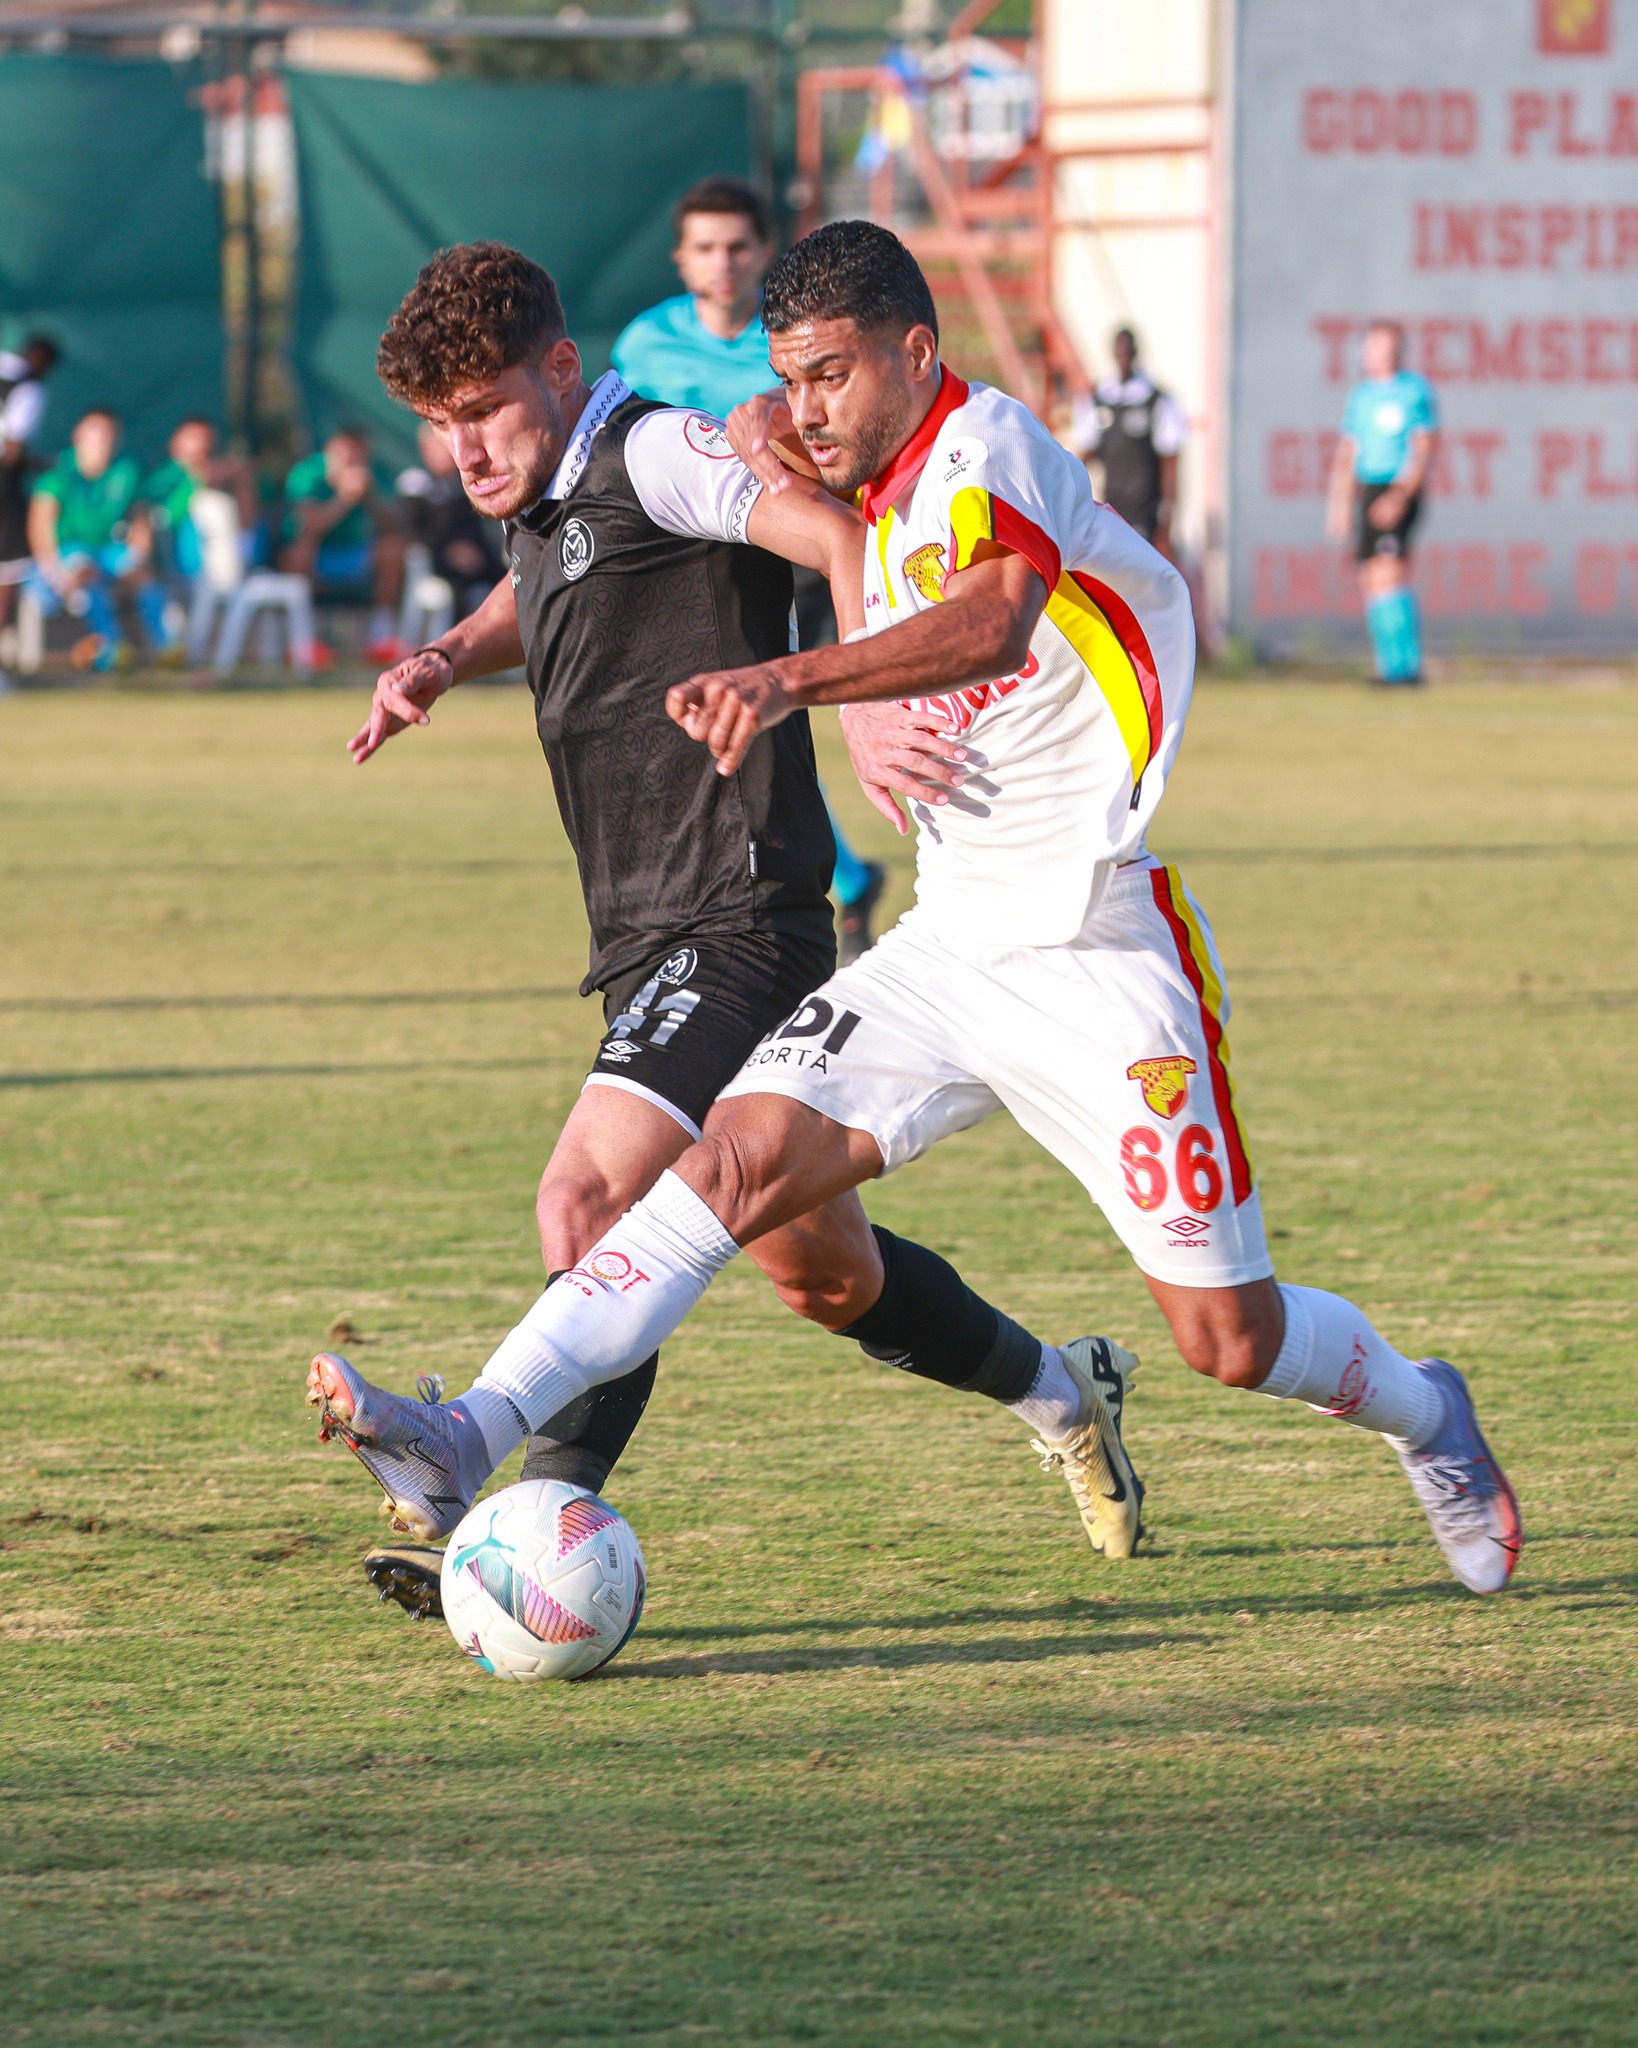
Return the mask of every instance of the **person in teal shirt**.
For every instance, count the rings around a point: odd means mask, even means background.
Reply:
[[[635,392],[675,405],[696,407],[720,418],[749,397],[768,389],[773,381],[760,314],[762,281],[774,255],[770,213],[761,193],[738,179],[714,176],[689,189],[673,208],[673,260],[686,290],[639,314],[619,335],[610,354],[613,366]]]
[[[28,535],[34,565],[27,583],[48,619],[64,611],[84,621],[88,630],[72,651],[76,666],[107,670],[132,659],[119,618],[117,599],[122,590],[133,597],[151,650],[163,656],[177,643],[162,590],[151,572],[151,532],[137,505],[142,472],[135,456],[120,452],[121,423],[112,410],[95,406],[83,414],[72,429],[69,449],[35,483],[29,504]]]
[[[620,333],[611,352],[612,366],[635,392],[670,405],[696,407],[719,418],[773,385],[760,309],[762,283],[775,251],[769,207],[760,193],[739,179],[716,176],[685,191],[673,209],[674,261],[685,290],[640,314]],[[840,906],[840,957],[844,965],[871,945],[871,915],[887,879],[880,864],[862,860],[848,844],[831,813],[837,853],[832,887]],[[836,630],[822,578],[798,570],[797,611],[803,646],[823,644]]]
[[[1379,682],[1412,686],[1423,681],[1417,606],[1410,586],[1409,551],[1438,428],[1437,401],[1427,380],[1402,368],[1403,332],[1396,322],[1374,321],[1367,330],[1362,345],[1363,378],[1348,395],[1332,470],[1327,520],[1330,537],[1340,540],[1354,534],[1365,615],[1373,646]]]

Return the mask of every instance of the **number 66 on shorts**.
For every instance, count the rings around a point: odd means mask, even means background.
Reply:
[[[1080,1180],[1145,1273],[1173,1284],[1224,1288],[1267,1277],[1271,1270],[1250,1157],[1233,1097],[1224,1032],[1229,1007],[1210,927],[1176,871],[1146,858],[1117,871],[1077,939],[1069,945],[1005,949],[977,946],[913,910],[869,952],[817,990],[802,1012],[760,1046],[723,1094],[782,1093],[877,1139],[888,1173],[1001,1107]],[[818,1057],[817,1020],[851,1016],[845,1039]]]

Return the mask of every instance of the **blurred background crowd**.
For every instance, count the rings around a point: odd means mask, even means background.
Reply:
[[[1371,661],[1379,680],[1418,680],[1423,627],[1434,655],[1626,653],[1638,622],[1638,561],[1625,532],[1638,487],[1637,209],[1624,202],[1638,139],[1638,34],[1619,0],[1374,0],[1359,10],[1314,9],[1302,0],[808,0],[512,0],[478,14],[451,0],[388,14],[354,0],[0,0],[0,672],[43,679],[154,662],[226,674],[246,658],[310,669],[377,658],[462,606],[498,565],[494,536],[466,512],[444,457],[374,379],[375,338],[419,267],[438,245],[486,236],[514,243],[552,270],[592,376],[616,362],[638,390],[720,411],[765,377],[755,284],[771,250],[825,218],[869,214],[904,236],[934,285],[951,363],[1014,392],[1091,465],[1097,489],[1185,570],[1207,649],[1236,658]],[[738,250],[691,250],[675,206],[710,179],[736,184]]]

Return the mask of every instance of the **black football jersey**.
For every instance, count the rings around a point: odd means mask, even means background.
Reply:
[[[664,702],[670,686],[697,673],[754,664],[788,652],[792,581],[787,563],[738,539],[758,490],[714,420],[634,398],[611,372],[594,391],[550,493],[506,529],[518,620],[541,739],[581,878],[593,939],[585,991],[602,986],[663,942],[698,935],[767,930],[827,932],[834,842],[817,777],[807,714],[797,713],[754,741],[736,775],[722,777],[708,751],[668,718]]]

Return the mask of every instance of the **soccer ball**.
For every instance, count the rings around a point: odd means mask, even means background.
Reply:
[[[508,1680],[572,1679],[586,1676],[613,1658],[635,1630],[644,1604],[646,1581],[643,1555],[635,1533],[618,1512],[593,1493],[557,1480],[519,1483],[486,1497],[472,1508],[450,1537],[440,1572],[445,1619],[460,1648],[485,1671]]]

